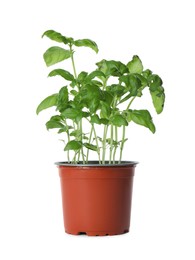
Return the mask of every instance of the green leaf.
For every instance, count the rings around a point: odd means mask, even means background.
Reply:
[[[99,101],[98,97],[95,97],[89,102],[88,107],[89,109],[91,114],[95,113],[98,109],[100,103],[100,99]]]
[[[53,122],[53,120],[49,120],[46,124],[46,126],[47,130],[55,128],[64,128],[64,125],[63,124],[59,122],[54,120]]]
[[[50,96],[49,96],[42,101],[38,106],[36,111],[37,115],[43,110],[44,110],[53,106],[56,106],[57,104],[58,94],[54,94]]]
[[[71,57],[71,51],[63,49],[63,48],[56,46],[52,47],[51,47],[44,53],[43,57],[45,62],[47,66],[50,66],[62,61]]]
[[[105,118],[101,118],[100,120],[101,124],[108,125],[109,124],[109,120]]]
[[[111,93],[108,91],[101,91],[101,100],[105,101],[111,108],[111,104],[113,103],[113,98],[114,98],[112,93]]]
[[[82,117],[85,118],[90,116],[90,113],[88,112],[82,111]]]
[[[74,81],[74,76],[72,74],[65,70],[61,69],[56,69],[52,71],[51,71],[48,76],[51,77],[56,76],[60,76],[64,78],[65,80],[70,81]]]
[[[98,66],[99,70],[103,72],[107,77],[112,76],[122,76],[123,74],[128,72],[128,68],[122,63],[118,61],[110,60],[109,61],[104,59],[103,60],[95,64]]]
[[[128,68],[130,73],[138,73],[140,74],[143,70],[143,66],[141,61],[139,57],[135,55],[134,57],[133,55],[133,58],[127,65]]]
[[[73,127],[68,125],[69,126],[65,125],[67,126],[64,125],[64,127],[60,128],[58,132],[58,134],[66,132],[67,133],[69,129],[73,129]]]
[[[132,121],[137,124],[147,127],[152,133],[155,133],[155,126],[152,120],[152,118],[148,110],[129,110],[129,116],[130,116]]]
[[[125,92],[125,90],[124,86],[117,84],[112,84],[111,86],[107,86],[106,90],[110,92],[113,96],[121,97]]]
[[[143,87],[142,86],[141,80],[134,74],[130,74],[132,75],[124,75],[119,78],[120,83],[123,82],[124,82],[128,90],[130,91],[132,97],[133,96],[137,96],[139,88]]]
[[[148,69],[146,70],[141,73],[144,78],[145,76],[146,80],[151,74],[152,76],[152,71]]]
[[[114,116],[113,116],[111,120],[112,124],[119,127],[125,125],[123,126],[128,126],[128,123],[126,119],[121,115],[116,115]]]
[[[104,77],[105,78],[106,77],[104,73],[101,71],[97,70],[92,72],[87,76],[86,80],[89,81],[96,77]]]
[[[75,108],[69,108],[65,109],[62,113],[62,117],[63,116],[66,118],[74,120],[80,118],[81,120],[82,116],[82,112],[79,110]]]
[[[71,136],[75,136],[76,137],[81,135],[83,133],[79,130],[75,130],[71,132],[70,135]]]
[[[71,90],[70,92],[73,96],[77,96],[78,92],[75,90]]]
[[[78,141],[73,140],[69,142],[68,142],[65,147],[64,150],[65,151],[72,150],[77,151],[75,150],[80,150],[82,147],[82,143]]]
[[[86,78],[88,74],[87,72],[83,71],[78,75],[77,81],[78,79],[78,82],[82,83]]]
[[[99,49],[98,51],[98,47],[97,44],[93,41],[89,39],[81,39],[74,41],[74,45],[78,47],[88,47],[92,49],[97,53],[98,53]]]
[[[91,123],[101,124],[101,122],[99,117],[96,113],[95,115],[91,116]]]
[[[87,107],[90,111],[91,114],[95,113],[99,106],[100,101],[101,97],[101,91],[98,86],[92,84],[88,84],[87,86],[80,91],[80,97],[83,103],[85,103]]]
[[[155,110],[156,110],[157,114],[159,114],[163,111],[165,99],[164,89],[163,87],[159,87],[158,90],[154,91],[150,91],[150,92],[152,99]]]
[[[88,149],[95,151],[97,151],[97,146],[93,145],[89,143],[84,143],[83,145]]]
[[[154,74],[152,75],[148,78],[150,91],[155,91],[160,87],[161,87],[163,83],[162,80],[158,75]]]
[[[55,128],[59,128],[64,129],[65,127],[67,131],[67,129],[63,123],[62,125],[62,117],[59,115],[54,115],[56,116],[52,116],[48,122],[47,121],[46,126],[47,130]]]
[[[59,92],[58,96],[57,107],[57,111],[58,109],[61,113],[64,109],[66,109],[68,105],[68,90],[67,86],[63,87],[62,87]]]
[[[101,107],[101,113],[100,111],[101,118],[108,118],[110,116],[111,112],[111,108],[110,107],[106,102],[100,101]]]
[[[53,30],[48,30],[44,32],[42,36],[42,37],[46,36],[50,39],[60,43],[64,43],[65,44],[70,43],[74,40],[71,38],[69,38],[64,36],[57,32]]]
[[[142,87],[144,87],[148,85],[148,83],[147,79],[143,76],[139,74],[135,73],[134,75],[140,80]]]

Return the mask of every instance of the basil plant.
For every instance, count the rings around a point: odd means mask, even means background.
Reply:
[[[150,94],[156,113],[159,114],[163,111],[165,96],[161,78],[148,69],[144,70],[142,63],[139,57],[135,56],[126,64],[119,61],[104,59],[96,63],[96,70],[88,72],[85,71],[77,72],[74,59],[75,51],[78,47],[87,47],[98,53],[98,46],[94,41],[87,39],[74,40],[73,38],[64,36],[53,30],[47,30],[43,35],[56,42],[62,44],[62,47],[56,46],[52,46],[44,53],[43,57],[45,62],[48,67],[65,60],[71,64],[72,68],[71,72],[60,68],[52,70],[48,76],[50,77],[59,76],[64,79],[64,86],[60,88],[58,93],[55,93],[45,98],[38,106],[36,110],[37,114],[44,110],[54,106],[56,111],[46,124],[46,129],[57,129],[58,133],[64,136],[64,150],[66,153],[68,163],[80,163],[84,164],[88,163],[90,152],[96,153],[99,164],[103,164],[107,163],[112,164],[121,163],[124,145],[127,140],[126,135],[126,129],[130,123],[135,123],[145,127],[155,134],[155,127],[150,112],[145,109],[136,110],[132,108],[133,102],[136,98],[140,98],[144,89],[147,88]]]

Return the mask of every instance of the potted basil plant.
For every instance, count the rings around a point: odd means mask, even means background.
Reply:
[[[144,70],[140,57],[134,56],[126,65],[120,61],[104,59],[96,63],[96,70],[87,72],[85,71],[77,72],[74,58],[77,47],[87,47],[98,53],[98,46],[94,41],[87,39],[76,40],[65,36],[53,30],[47,30],[43,35],[58,43],[57,46],[50,47],[43,55],[45,63],[49,67],[65,60],[71,64],[71,72],[60,68],[52,70],[47,76],[51,77],[58,76],[64,78],[64,85],[60,88],[58,93],[54,93],[45,98],[38,106],[36,111],[38,115],[42,111],[51,107],[55,107],[56,111],[45,125],[47,129],[56,129],[65,142],[64,149],[67,159],[63,162],[57,162],[61,183],[62,196],[65,231],[70,234],[107,235],[123,234],[129,231],[130,222],[131,202],[134,170],[137,162],[122,160],[124,146],[127,140],[126,135],[127,127],[134,123],[147,128],[155,134],[155,127],[150,112],[146,109],[133,109],[133,101],[137,98],[141,98],[144,89],[148,89],[157,115],[163,111],[165,96],[161,78],[148,69]],[[97,160],[90,161],[88,156],[92,156]],[[87,63],[87,59],[82,62]]]

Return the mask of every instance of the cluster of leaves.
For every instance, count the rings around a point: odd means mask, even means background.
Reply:
[[[147,127],[153,134],[156,130],[149,111],[144,109],[138,110],[129,108],[136,97],[141,97],[144,89],[148,87],[155,110],[159,114],[163,111],[165,96],[161,78],[150,70],[144,70],[141,60],[138,56],[133,56],[132,60],[125,64],[119,61],[111,60],[103,60],[97,63],[97,70],[90,72],[81,71],[77,76],[74,60],[74,52],[73,47],[89,47],[97,53],[98,49],[96,42],[87,39],[75,40],[69,37],[66,37],[50,29],[43,34],[52,40],[64,44],[67,48],[65,49],[58,46],[54,46],[48,49],[43,55],[46,65],[50,66],[67,59],[71,59],[73,71],[73,74],[66,70],[62,69],[54,69],[49,73],[48,77],[59,76],[64,78],[66,84],[58,92],[49,96],[42,101],[37,108],[37,114],[43,110],[55,106],[57,114],[51,117],[46,124],[47,129],[57,128],[59,133],[66,133],[67,137],[64,150],[67,151],[68,158],[68,162],[78,162],[82,156],[82,163],[88,162],[89,150],[97,152],[99,163],[106,163],[106,151],[109,147],[109,163],[115,163],[116,150],[119,148],[120,152],[120,157],[118,161],[120,163],[122,159],[122,153],[126,139],[125,136],[125,128],[132,122]],[[83,123],[89,123],[90,129],[88,134],[83,131]],[[97,135],[96,125],[102,125],[102,136]],[[122,129],[122,136],[120,140],[118,138],[119,128]],[[72,159],[70,157],[70,150],[74,151]],[[115,83],[109,84],[113,79]],[[110,134],[108,138],[108,129]]]

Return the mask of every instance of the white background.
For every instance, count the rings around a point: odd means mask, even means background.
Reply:
[[[40,1],[8,0],[0,3],[0,34],[1,40],[0,67],[0,109],[1,113],[0,120],[0,147],[1,151],[0,176],[0,256],[2,260],[22,259],[45,259],[143,259],[157,260],[166,259],[195,259],[194,244],[195,237],[194,184],[195,180],[194,153],[195,144],[194,135],[195,130],[194,123],[195,115],[194,110],[195,88],[194,73],[195,47],[194,27],[195,21],[193,1],[187,0],[183,1],[179,0],[159,1],[153,0],[121,1],[59,1]],[[60,186],[57,170],[53,163],[55,161],[64,160],[63,148],[56,134],[46,131],[44,124],[51,114],[45,111],[37,117],[35,113],[36,107],[43,98],[55,92],[59,86],[57,78],[47,79],[50,69],[46,68],[42,58],[43,52],[54,43],[45,38],[41,39],[42,32],[49,29],[54,29],[65,35],[76,38],[90,38],[98,43],[100,51],[98,55],[86,48],[80,48],[76,59],[78,70],[94,69],[94,63],[102,58],[120,60],[127,63],[135,53],[140,56],[145,67],[151,69],[163,78],[166,95],[166,105],[163,113],[157,117],[150,103],[149,95],[139,104],[141,108],[149,108],[158,130],[154,136],[147,129],[132,125],[128,132],[129,141],[125,151],[124,159],[140,161],[135,176],[132,213],[131,232],[122,236],[102,237],[71,236],[64,233],[61,204]],[[66,61],[63,66],[68,69]]]

